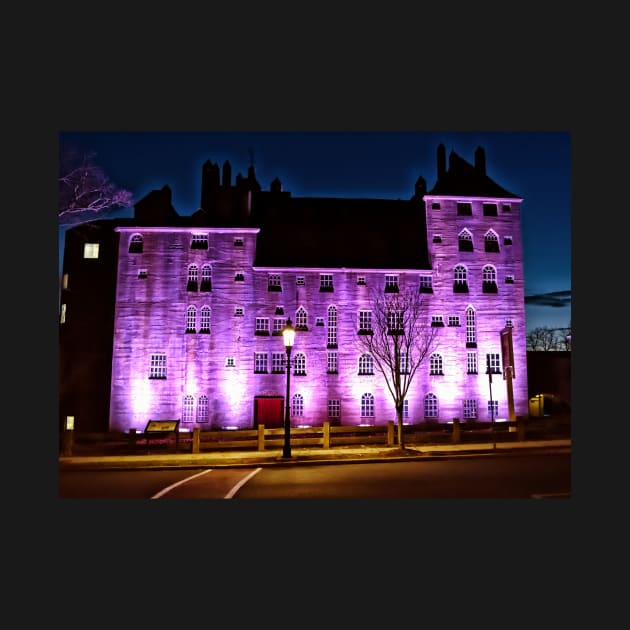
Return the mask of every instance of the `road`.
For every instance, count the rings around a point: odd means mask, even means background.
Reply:
[[[443,460],[370,463],[291,465],[278,465],[270,467],[112,471],[59,471],[59,497],[64,498],[206,499],[249,499],[412,498],[569,498],[571,493],[571,455],[555,453],[461,458]]]

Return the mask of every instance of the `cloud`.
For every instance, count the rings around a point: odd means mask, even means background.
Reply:
[[[558,291],[540,294],[525,296],[525,304],[529,305],[546,306],[557,308],[567,307],[571,305],[571,290],[565,290],[563,291]]]

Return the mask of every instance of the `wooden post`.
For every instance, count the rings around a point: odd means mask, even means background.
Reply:
[[[72,456],[73,446],[73,440],[74,430],[66,428],[63,434],[63,456]]]
[[[192,442],[192,453],[199,453],[200,451],[200,428],[198,427],[194,427],[193,429]]]
[[[456,444],[460,443],[461,439],[461,434],[460,423],[459,418],[453,418],[452,437],[452,443]]]
[[[330,447],[330,421],[324,421],[323,428],[323,448],[325,449],[329,449]]]
[[[258,442],[258,451],[264,451],[265,447],[265,435],[264,433],[265,429],[265,425],[263,424],[259,424],[258,427],[258,432],[257,436]]]
[[[394,446],[394,422],[392,421],[388,421],[387,426],[387,446],[389,447]]]

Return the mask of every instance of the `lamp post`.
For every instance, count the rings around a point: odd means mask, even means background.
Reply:
[[[290,403],[289,399],[290,395],[290,357],[295,338],[295,332],[290,317],[282,331],[284,345],[286,350],[287,358],[287,370],[286,389],[285,406],[284,429],[284,441],[282,458],[291,458],[290,429]]]

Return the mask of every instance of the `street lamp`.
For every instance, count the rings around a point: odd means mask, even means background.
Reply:
[[[289,400],[290,392],[290,361],[291,351],[294,344],[295,336],[295,330],[289,317],[282,331],[284,345],[286,350],[287,358],[287,371],[286,388],[285,407],[284,430],[284,441],[282,458],[291,458],[290,429],[290,404]]]

